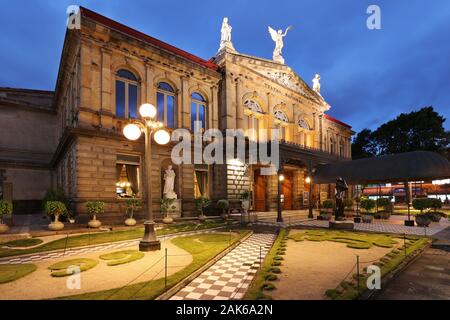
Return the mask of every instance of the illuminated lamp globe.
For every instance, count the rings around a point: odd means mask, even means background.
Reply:
[[[306,176],[305,182],[309,184],[311,182],[311,178],[308,176],[307,178]]]
[[[154,105],[147,103],[145,103],[140,106],[139,111],[140,115],[145,118],[154,118],[156,115],[157,110],[156,109]]]
[[[141,129],[135,124],[127,124],[123,129],[123,133],[126,138],[130,140],[138,140],[141,135]]]
[[[168,132],[164,130],[161,129],[161,130],[156,131],[154,135],[155,142],[161,145],[163,145],[167,144],[170,140],[170,136]]]

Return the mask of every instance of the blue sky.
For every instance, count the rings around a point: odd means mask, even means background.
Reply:
[[[373,129],[402,112],[408,112],[431,104],[446,118],[450,118],[450,0],[400,0],[392,1],[370,0],[330,0],[252,1],[248,0],[232,1],[139,1],[135,0],[83,1],[76,2],[60,0],[10,1],[0,0],[0,42],[2,46],[0,53],[0,86],[53,90],[65,33],[66,7],[71,4],[81,5],[206,59],[212,57],[218,48],[222,18],[227,15],[233,28],[232,38],[235,48],[242,53],[270,59],[274,45],[267,31],[267,25],[277,28],[293,27],[285,39],[283,54],[287,64],[309,84],[315,73],[321,73],[322,93],[331,106],[329,114],[352,125],[356,132],[367,127]],[[371,3],[381,7],[382,30],[369,30],[366,26],[366,9]],[[448,119],[445,124],[447,131],[450,127]]]

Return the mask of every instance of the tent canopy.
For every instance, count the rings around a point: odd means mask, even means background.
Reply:
[[[350,184],[363,184],[376,183],[399,182],[422,180],[445,179],[450,177],[450,162],[445,158],[437,153],[425,151],[410,152],[355,160],[317,166],[313,173],[314,183],[319,184],[324,183],[335,183],[337,177],[342,177]]]

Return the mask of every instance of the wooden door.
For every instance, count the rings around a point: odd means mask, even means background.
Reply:
[[[287,172],[283,174],[284,176],[284,180],[282,181],[282,185],[281,192],[284,196],[283,210],[292,210],[293,208],[293,177],[292,173]]]
[[[257,211],[266,211],[266,176],[260,174],[259,170],[258,170],[254,172],[254,210]]]

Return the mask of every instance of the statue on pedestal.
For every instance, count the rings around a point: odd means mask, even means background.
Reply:
[[[268,30],[272,39],[275,43],[275,48],[273,52],[273,60],[280,63],[284,64],[284,59],[282,56],[282,49],[284,46],[283,38],[287,35],[288,30],[290,30],[292,26],[290,26],[286,29],[284,35],[281,28],[277,31],[276,31],[272,28],[269,25]]]
[[[226,48],[230,49],[231,51],[235,51],[234,47],[231,40],[231,34],[232,28],[228,23],[228,18],[224,17],[221,29],[221,37],[220,46],[218,51],[224,50]]]
[[[320,80],[321,78],[319,74],[315,74],[315,76],[312,81],[313,85],[313,90],[320,95],[320,91],[321,87]]]
[[[175,177],[176,175],[173,169],[172,170],[172,165],[169,165],[165,171],[164,178],[164,186],[163,193],[164,197],[168,198],[169,199],[177,199],[177,195],[174,191],[174,187]]]
[[[335,220],[337,221],[341,221],[345,220],[344,209],[343,198],[344,200],[344,192],[348,190],[348,186],[346,182],[342,177],[338,177],[336,180],[335,193],[336,206],[335,213]]]

